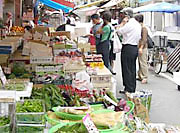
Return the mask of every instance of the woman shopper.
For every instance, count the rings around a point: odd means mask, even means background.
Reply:
[[[110,12],[109,11],[105,11],[107,12],[104,12],[102,17],[103,21],[104,22],[102,26],[97,32],[97,33],[101,34],[101,38],[100,43],[101,44],[97,45],[97,48],[100,50],[98,54],[102,54],[103,62],[104,60],[104,65],[111,71],[109,58],[110,48],[110,41],[112,34],[112,28],[110,24],[111,20],[111,16],[112,16]]]
[[[139,66],[138,75],[138,79],[141,80],[142,85],[143,84],[146,84],[147,83],[148,73],[148,62],[147,64],[148,57],[147,42],[148,31],[146,27],[143,24],[143,22],[144,18],[142,14],[137,14],[139,15],[135,16],[135,19],[141,24],[142,28],[141,34],[141,38],[139,42],[138,49],[139,47],[138,60]]]

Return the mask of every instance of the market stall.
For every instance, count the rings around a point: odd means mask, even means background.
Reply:
[[[32,30],[25,30],[21,27],[13,27],[9,35],[4,39],[0,41],[0,56],[2,69],[0,69],[0,93],[2,94],[0,97],[0,117],[1,123],[0,128],[0,132],[15,131],[19,133],[32,132],[47,132],[51,133],[66,132],[77,132],[82,133],[94,131],[98,133],[102,133],[106,132],[110,133],[149,132],[153,130],[160,130],[155,126],[149,125],[149,113],[152,95],[151,91],[144,90],[133,94],[126,94],[127,99],[116,99],[116,81],[109,69],[106,68],[102,59],[102,55],[96,54],[96,49],[88,43],[87,39],[81,37],[87,34],[87,27],[75,27],[73,31],[55,31],[53,26],[36,25]],[[162,130],[170,130],[165,125]],[[180,130],[174,127],[172,130]],[[13,129],[10,129],[10,125],[12,125]]]

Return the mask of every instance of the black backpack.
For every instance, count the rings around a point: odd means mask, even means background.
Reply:
[[[148,48],[153,48],[154,46],[154,42],[150,36],[148,34],[147,36],[147,42]]]

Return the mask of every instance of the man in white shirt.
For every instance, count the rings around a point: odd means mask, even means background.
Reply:
[[[125,13],[125,17],[121,23],[117,31],[118,34],[123,36],[122,44],[123,44],[122,50],[121,53],[121,60],[122,72],[123,84],[125,88],[124,91],[132,93],[135,92],[136,88],[136,61],[138,54],[138,48],[137,46],[141,37],[141,26],[133,17],[133,10],[132,9],[128,9],[123,11],[124,15]]]

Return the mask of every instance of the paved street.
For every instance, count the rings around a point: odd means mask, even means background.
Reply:
[[[138,80],[137,83],[137,89],[140,90],[145,89],[152,90],[153,95],[152,98],[150,114],[150,121],[152,122],[172,124],[180,124],[180,91],[177,90],[177,85],[168,79],[161,76],[156,76],[151,69],[149,72],[149,75],[148,84],[141,84]],[[118,90],[123,89],[122,82],[121,74],[120,61],[120,54],[117,54],[117,56],[115,66],[115,71],[118,73],[116,74],[118,75],[114,76],[117,80],[117,97],[119,97]]]

